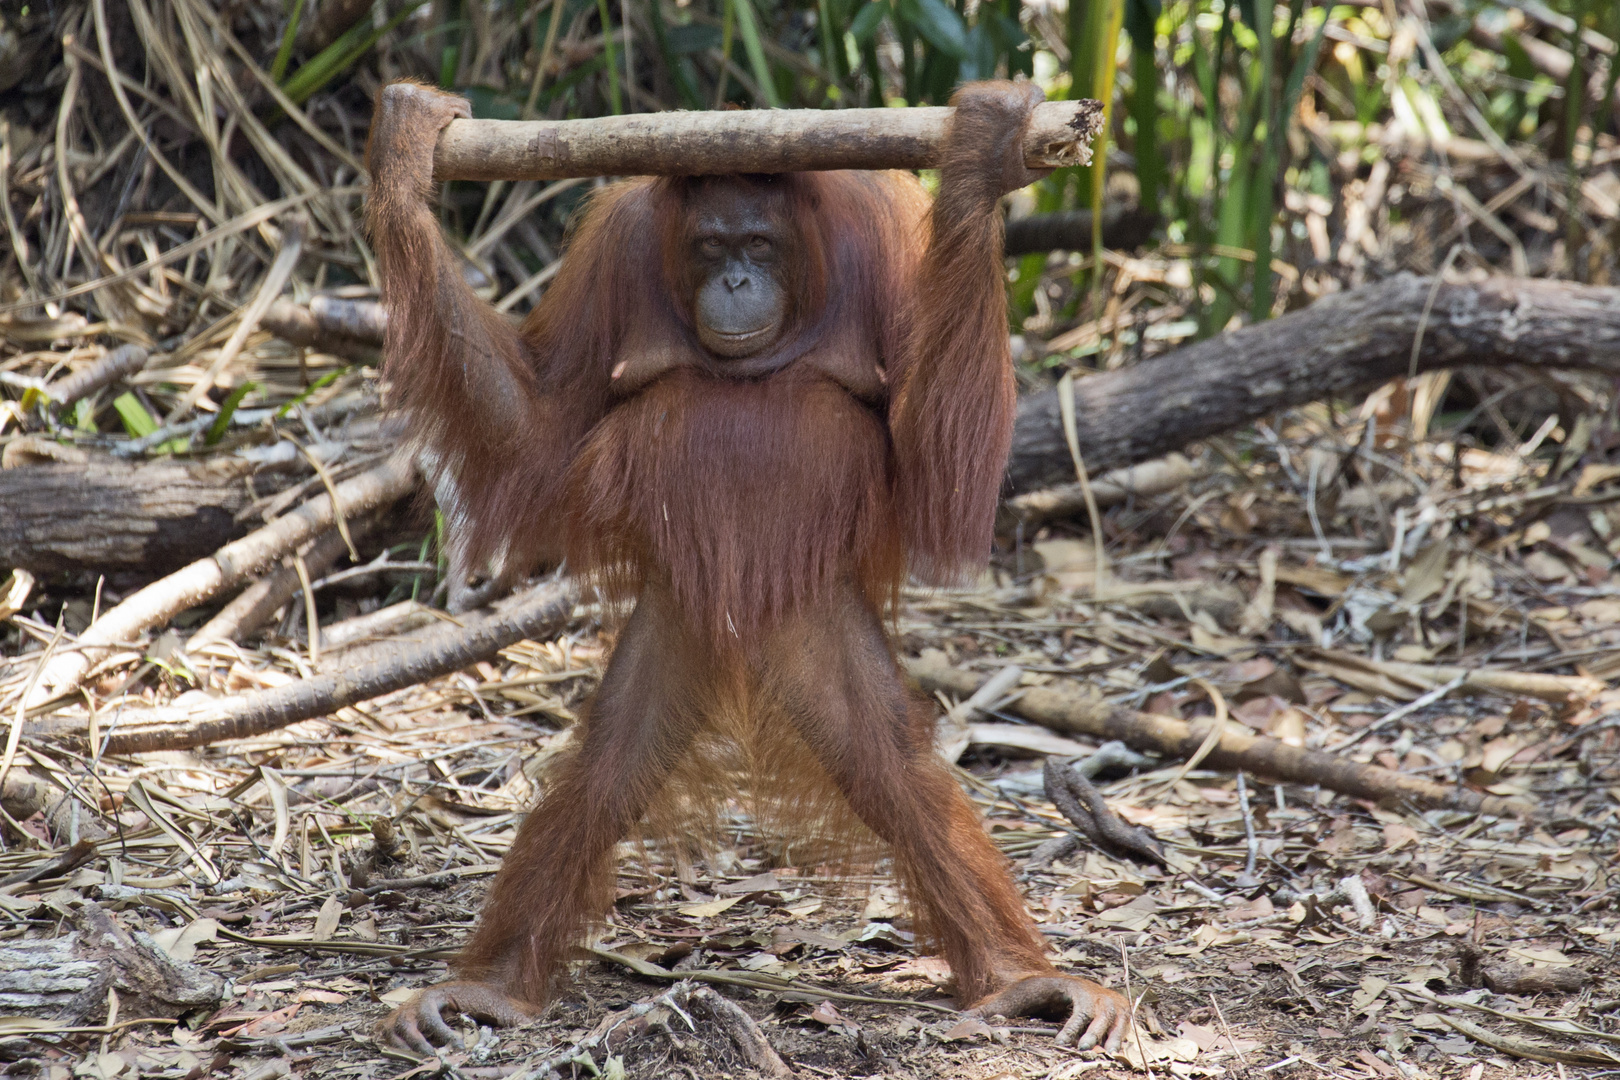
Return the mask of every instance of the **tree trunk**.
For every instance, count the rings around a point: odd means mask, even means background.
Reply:
[[[1091,475],[1156,457],[1288,407],[1371,387],[1411,371],[1414,341],[1422,330],[1416,371],[1466,365],[1483,367],[1521,365],[1620,372],[1620,290],[1543,280],[1499,278],[1477,284],[1433,286],[1432,280],[1403,273],[1378,284],[1323,298],[1304,310],[1212,338],[1130,367],[1085,378],[1074,385],[1080,450]],[[1056,389],[1022,398],[1007,479],[1012,492],[1025,492],[1073,480],[1076,472],[1064,437]],[[1423,313],[1432,291],[1434,299],[1426,320]]]

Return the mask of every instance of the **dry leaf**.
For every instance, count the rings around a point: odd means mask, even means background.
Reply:
[[[741,895],[705,902],[682,905],[677,908],[680,914],[695,918],[707,918],[716,916],[724,912],[741,901]]]
[[[981,1037],[988,1040],[993,1038],[993,1029],[982,1020],[971,1017],[963,1019],[938,1036],[942,1041],[947,1042],[963,1041]]]
[[[173,959],[180,962],[189,962],[193,960],[198,942],[216,940],[221,925],[213,918],[201,918],[181,927],[160,929],[152,934],[153,941]]]
[[[327,898],[317,916],[310,940],[321,941],[331,939],[338,928],[344,908],[343,902],[335,895]]]

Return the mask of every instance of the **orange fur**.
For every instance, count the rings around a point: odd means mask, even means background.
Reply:
[[[565,550],[574,569],[594,576],[611,598],[636,601],[579,735],[507,855],[459,971],[529,1003],[547,1000],[568,950],[611,904],[614,846],[646,818],[699,813],[732,785],[751,781],[775,818],[851,831],[856,819],[889,844],[924,931],[949,959],[962,997],[973,1001],[1027,975],[1054,975],[1000,856],[933,746],[932,712],[907,691],[880,618],[907,573],[941,582],[982,565],[1011,432],[1013,393],[1001,277],[998,196],[1023,175],[1020,115],[1028,92],[1004,85],[974,90],[979,107],[959,111],[934,202],[905,174],[838,173],[629,181],[596,194],[568,245],[562,272],[519,330],[473,297],[423,200],[434,135],[447,119],[448,100],[422,88],[401,95],[370,147],[375,187],[367,210],[390,314],[387,374],[466,552],[522,569]],[[694,331],[692,249],[695,214],[722,184],[787,232],[780,276],[789,300],[783,334],[758,354],[727,362],[705,353]]]
[[[757,644],[761,631],[852,574],[875,603],[897,586],[901,562],[888,496],[887,439],[882,420],[831,380],[793,368],[761,381],[733,380],[682,367],[669,372],[613,412],[594,429],[569,473],[570,562],[603,578],[617,598],[634,598],[651,574],[671,589],[680,617],[699,631],[715,651]]]

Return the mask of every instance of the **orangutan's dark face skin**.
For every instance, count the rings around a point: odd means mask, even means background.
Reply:
[[[759,201],[743,189],[720,187],[713,191],[698,216],[691,256],[695,261],[697,287],[693,307],[698,340],[713,356],[738,360],[764,351],[781,337],[790,301],[782,276],[782,260],[786,256],[784,231],[764,213]]]

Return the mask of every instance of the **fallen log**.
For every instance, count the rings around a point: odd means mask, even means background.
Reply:
[[[839,169],[916,169],[937,166],[952,110],[946,106],[895,109],[773,110],[668,112],[558,121],[454,120],[440,136],[434,155],[434,180],[534,180],[576,177],[794,172]],[[1038,169],[1090,163],[1090,143],[1104,122],[1101,103],[1091,100],[1045,102],[1037,106],[1024,142],[1026,164]]]
[[[257,692],[152,709],[113,709],[98,718],[103,731],[109,731],[106,753],[121,754],[187,748],[258,735],[454,672],[527,638],[549,639],[565,627],[576,602],[573,582],[554,577],[496,606],[494,612],[466,626],[449,624],[432,629],[409,641],[390,641],[360,651],[336,670]],[[50,723],[40,729],[60,734],[63,725]]]
[[[1369,388],[1408,372],[1421,327],[1417,372],[1461,366],[1492,367],[1518,365],[1620,372],[1620,289],[1505,276],[1474,284],[1443,284],[1434,290],[1432,279],[1402,273],[1380,283],[1323,298],[1302,311],[1223,334],[1136,365],[1078,380],[1074,387],[1080,451],[1092,475],[1159,456],[1288,407]],[[1057,392],[1050,389],[1021,399],[1008,475],[1011,491],[1024,492],[1074,480],[1074,468],[1063,432]],[[1433,307],[1424,317],[1432,291]]]
[[[1009,219],[1006,224],[1004,240],[1004,256],[1010,257],[1061,250],[1090,252],[1093,244],[1093,214],[1088,208]],[[1160,220],[1157,214],[1139,207],[1105,207],[1102,218],[1102,246],[1110,250],[1133,250],[1147,243]]]
[[[201,464],[170,460],[133,464],[52,443],[52,462],[20,462],[0,470],[0,567],[21,568],[38,574],[77,570],[167,572],[208,554],[242,532],[235,518],[250,505],[254,496],[244,479],[253,469],[247,462],[231,461]]]
[[[68,909],[67,920],[74,930],[57,938],[9,941],[0,947],[0,1007],[8,1016],[33,1016],[69,1024],[93,1023],[106,1019],[110,1001],[117,1001],[120,1011],[139,1018],[177,1017],[216,1004],[224,995],[225,981],[218,975],[193,963],[174,960],[144,930],[128,930],[112,913],[93,902]]]
[[[1250,734],[1230,722],[1204,761],[1213,767],[1243,770],[1284,782],[1316,785],[1351,796],[1377,801],[1408,800],[1420,806],[1502,816],[1534,818],[1539,810],[1531,801],[1484,794],[1286,744],[1278,740]],[[1034,722],[1067,734],[1085,734],[1104,740],[1117,740],[1139,751],[1149,751],[1184,760],[1198,751],[1210,732],[1209,721],[1184,722],[1176,718],[1120,708],[1106,701],[1093,687],[1023,687],[1022,694],[1005,708]],[[978,674],[951,667],[941,654],[931,653],[906,661],[907,670],[925,690],[946,692],[966,699],[985,682]]]
[[[409,494],[415,484],[415,468],[397,456],[386,459],[370,470],[337,485],[333,494],[323,494],[244,537],[134,593],[117,606],[102,614],[71,646],[64,646],[46,660],[27,706],[37,707],[71,689],[95,661],[115,646],[132,642],[151,628],[165,624],[176,615],[254,577],[273,562],[332,526],[339,517],[348,518],[393,502]]]

